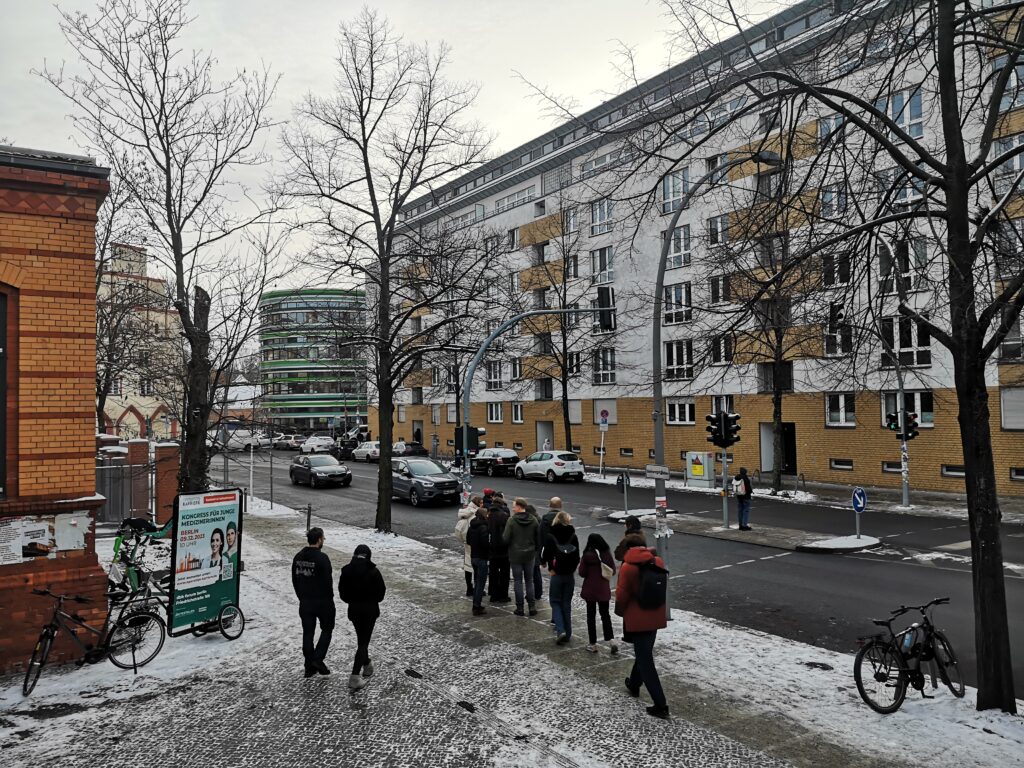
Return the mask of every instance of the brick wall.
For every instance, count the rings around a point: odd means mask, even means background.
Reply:
[[[95,496],[95,323],[94,242],[96,213],[108,189],[105,172],[93,165],[14,155],[0,156],[0,288],[8,297],[7,461],[6,494],[0,501],[0,518],[89,510],[90,524],[84,551],[58,552],[55,559],[41,558],[0,568],[0,671],[22,665],[27,660],[42,625],[50,618],[52,602],[29,594],[35,586],[90,597],[95,602],[75,608],[87,620],[101,625],[106,613],[106,577],[96,561],[93,518],[99,502],[91,499],[70,504],[60,502]],[[72,648],[65,637],[57,644],[52,658],[60,661]]]

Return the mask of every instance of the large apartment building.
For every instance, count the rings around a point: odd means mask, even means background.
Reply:
[[[947,315],[942,237],[912,214],[933,202],[927,190],[859,134],[857,125],[810,99],[788,97],[754,110],[749,70],[785,60],[787,72],[800,66],[829,71],[829,83],[856,95],[891,119],[886,130],[913,150],[936,151],[942,137],[933,66],[925,40],[913,57],[915,29],[929,22],[916,3],[842,3],[808,0],[719,44],[406,206],[404,224],[421,234],[447,227],[474,231],[495,258],[480,309],[481,322],[465,330],[470,343],[514,310],[568,307],[581,312],[530,318],[502,337],[473,383],[471,421],[487,429],[487,444],[532,452],[549,439],[596,465],[603,451],[607,465],[641,467],[654,458],[652,412],[665,421],[667,463],[676,471],[685,466],[685,452],[709,450],[704,416],[722,409],[742,414],[742,441],[730,449],[731,461],[765,474],[781,455],[784,472],[818,482],[897,486],[901,476],[900,443],[886,427],[886,414],[904,408],[919,415],[920,435],[909,444],[911,481],[916,488],[962,491],[964,474],[952,360],[923,324],[899,315],[897,300],[939,323]],[[986,367],[999,492],[1024,494],[1024,365],[1019,319]],[[450,447],[460,415],[455,396],[463,370],[451,354],[427,355],[400,392],[396,435],[429,424]],[[872,216],[912,222],[828,249],[820,244],[869,208]],[[996,137],[1002,148],[1024,140],[1024,95],[1008,89]],[[664,403],[652,406],[652,328],[661,324]],[[669,241],[662,312],[655,320],[652,298],[661,250]],[[993,168],[991,191],[997,198],[1022,163],[1018,156],[1012,168]],[[961,73],[968,86],[987,77],[1000,62],[983,60]],[[593,313],[602,288],[615,306],[614,317],[599,323]],[[816,255],[794,270],[781,269],[794,254],[813,249]],[[1019,242],[1000,261],[1019,264]],[[983,131],[980,122],[964,131],[972,142]],[[1010,217],[1024,213],[1024,206],[1010,205]]]

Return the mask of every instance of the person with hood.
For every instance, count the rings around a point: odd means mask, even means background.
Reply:
[[[623,639],[634,644],[635,659],[630,675],[624,682],[632,697],[638,697],[641,685],[645,686],[653,701],[653,705],[646,708],[647,714],[664,719],[669,718],[669,710],[655,665],[653,652],[658,630],[667,627],[666,608],[664,602],[658,607],[645,607],[641,605],[641,587],[645,578],[644,569],[653,566],[664,570],[664,562],[651,550],[644,546],[632,546],[626,550],[624,561],[619,574],[615,597],[616,601],[615,613],[623,618]]]
[[[528,605],[530,617],[537,615],[535,600],[535,588],[533,582],[533,566],[536,555],[536,545],[538,524],[535,517],[530,515],[527,510],[527,502],[521,498],[516,498],[513,504],[513,514],[507,522],[502,537],[504,542],[508,547],[508,553],[514,584],[514,591],[516,603],[515,615],[524,617],[524,600]]]
[[[734,492],[738,508],[737,513],[739,526],[739,530],[744,531],[748,531],[752,530],[749,524],[749,519],[751,504],[751,499],[753,491],[752,484],[746,467],[740,467],[739,474],[734,477]]]
[[[488,525],[490,533],[490,551],[488,593],[492,604],[502,604],[511,602],[509,595],[510,573],[510,565],[508,555],[508,548],[503,538],[504,529],[509,519],[509,512],[500,495],[491,490],[491,504],[488,510]],[[485,495],[489,489],[485,489]]]
[[[471,522],[482,503],[482,499],[478,496],[473,496],[466,507],[459,510],[457,522],[454,531],[454,535],[462,544],[464,549],[463,568],[466,585],[466,596],[472,597],[474,593],[473,584],[473,576],[474,570],[471,561],[470,547],[466,537]]]
[[[478,507],[473,518],[470,522],[467,537],[467,545],[470,549],[474,575],[473,615],[480,615],[486,612],[482,604],[485,584],[487,579],[490,554],[490,531],[488,521],[488,511],[482,507]]]
[[[292,563],[292,582],[295,593],[299,600],[299,613],[303,634],[302,644],[306,679],[318,674],[327,675],[331,673],[324,662],[331,641],[336,618],[332,584],[332,568],[330,559],[322,550],[324,542],[324,532],[320,527],[313,527],[307,533],[308,545],[297,553]],[[318,621],[320,626],[320,637],[314,646],[314,636]]]
[[[584,578],[580,596],[587,604],[588,652],[598,653],[596,626],[596,613],[600,610],[604,640],[610,643],[610,650],[613,655],[618,653],[618,646],[614,639],[614,634],[609,609],[611,596],[610,581],[616,570],[610,547],[600,534],[592,533],[588,538],[586,546],[582,554],[578,572]]]
[[[557,636],[556,642],[560,645],[568,643],[572,636],[571,605],[575,583],[574,575],[580,562],[579,542],[569,514],[563,510],[557,513],[550,528],[547,538],[542,557],[548,568],[551,579],[549,587],[549,601],[551,605]]]
[[[633,515],[628,515],[625,520],[625,529],[623,538],[617,546],[614,553],[614,559],[620,563],[624,561],[625,552],[630,546],[627,542],[627,538],[631,536],[639,536],[641,541],[641,546],[646,546],[646,541],[639,518]]]
[[[370,548],[363,543],[355,548],[352,561],[342,568],[338,586],[339,595],[342,601],[348,604],[347,614],[355,630],[357,641],[357,648],[348,687],[354,692],[365,686],[374,672],[368,649],[376,621],[380,614],[379,605],[386,595],[386,586],[380,572],[372,561]]]

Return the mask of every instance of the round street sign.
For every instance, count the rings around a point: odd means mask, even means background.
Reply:
[[[859,514],[863,512],[867,505],[867,495],[865,490],[861,487],[854,487],[852,495],[852,506],[855,512]]]
[[[608,410],[604,409],[600,410],[600,415],[601,419],[606,419],[608,418],[610,414]]]

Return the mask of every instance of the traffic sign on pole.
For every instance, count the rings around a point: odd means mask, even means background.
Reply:
[[[867,495],[865,490],[861,487],[854,487],[852,495],[852,504],[854,511],[858,514],[862,514],[867,505]]]

